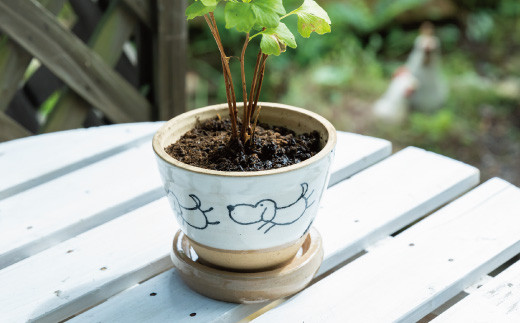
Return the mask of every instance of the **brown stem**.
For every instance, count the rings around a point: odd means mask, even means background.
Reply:
[[[259,115],[260,115],[261,106],[258,106],[258,109],[255,117],[254,120],[252,127],[251,136],[251,142],[254,142],[254,137],[257,123]]]
[[[212,12],[209,13],[210,19],[206,14],[204,17],[214,37],[220,52],[224,75],[226,88],[226,95],[228,103],[228,107],[232,126],[232,138],[238,138],[237,122],[237,118],[236,99],[234,91],[233,83],[229,67],[228,59],[225,54],[216,23]]]
[[[249,125],[251,122],[252,115],[251,111],[253,103],[253,100],[255,96],[255,92],[258,75],[259,67],[260,69],[262,54],[260,49],[259,52],[257,56],[257,59],[253,76],[248,104],[247,111],[247,116],[246,121]]]
[[[237,138],[238,134],[236,124],[236,119],[234,118],[233,107],[231,100],[230,85],[227,73],[223,72],[225,81],[226,96],[228,104],[229,113],[231,122],[232,130],[232,138]],[[224,63],[222,58],[223,71],[225,71]]]
[[[266,61],[268,56],[267,54],[262,54],[262,64],[259,72],[258,83],[257,90],[256,88],[255,94],[255,98],[250,112],[252,117],[253,116],[258,102],[261,89],[264,76],[265,68]]]
[[[242,86],[243,96],[243,116],[241,133],[242,141],[245,145],[247,139],[246,134],[247,129],[249,126],[249,122],[247,122],[247,94],[245,74],[245,54],[249,41],[249,33],[247,33],[246,38],[244,42],[240,59],[241,67]]]
[[[232,112],[233,116],[232,119],[234,124],[232,125],[233,129],[233,133],[236,138],[239,138],[237,129],[238,122],[237,124],[238,117],[238,113],[236,105],[236,98],[232,76],[229,66],[229,61],[227,56],[225,55],[223,46],[220,37],[216,21],[213,12],[210,12],[209,15],[213,24],[218,41],[217,42],[221,48],[221,52],[223,56],[223,59],[225,63],[225,68],[228,75],[228,82],[230,89],[231,95],[231,99],[233,106]]]

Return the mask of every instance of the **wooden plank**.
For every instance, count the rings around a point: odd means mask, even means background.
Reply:
[[[462,300],[437,317],[432,321],[436,323],[445,322],[520,322],[520,262],[517,262],[507,269]]]
[[[335,160],[341,160],[350,166],[339,169],[340,164],[334,164],[332,165],[330,181],[329,185],[331,186],[371,165],[372,165],[389,156],[392,151],[392,146],[390,142],[386,140],[361,135],[353,133],[339,132],[338,131],[337,146],[343,148],[335,150]]]
[[[66,241],[10,266],[0,270],[0,285],[4,286],[0,293],[0,307],[7,307],[15,309],[8,313],[0,313],[0,321],[36,319],[47,321],[61,320],[94,305],[142,280],[153,276],[172,266],[168,253],[176,224],[172,224],[173,218],[167,200],[163,198],[137,210],[84,233],[76,238]],[[57,183],[49,183],[44,187],[36,188],[40,194],[52,194],[51,192],[63,192],[67,189],[81,191],[87,183],[74,177],[97,179],[92,170],[93,166],[88,169],[83,169],[81,174],[71,174],[57,180],[62,187],[51,187]],[[66,220],[63,216],[80,213],[83,208],[96,208],[96,206],[88,206],[88,201],[79,202],[81,197],[71,201],[71,197],[64,196],[68,203],[63,208],[62,216],[55,219],[48,216],[38,221],[52,227]],[[120,159],[126,161],[130,169],[142,169],[137,165],[131,163],[133,159],[115,155],[111,162],[114,165],[106,165],[109,160],[103,161],[98,170],[117,174],[115,167],[122,167]],[[16,208],[15,202],[26,205],[25,200],[35,201],[34,192],[12,197],[11,207],[1,206],[2,213]],[[25,271],[34,271],[34,268],[46,268],[50,269],[39,275],[33,275],[29,278],[25,276]],[[5,235],[10,236],[11,229],[18,225],[1,226],[0,237]],[[132,198],[127,192],[119,192],[121,186],[130,185],[119,180],[115,193]],[[112,200],[114,196],[105,196],[102,190],[93,201]],[[12,299],[7,291],[13,289],[16,284],[22,292]],[[37,206],[51,210],[55,200],[43,199],[48,206],[44,204]],[[99,268],[106,267],[110,269],[110,276],[99,274]],[[15,243],[19,234],[13,233],[11,242]],[[133,185],[140,187],[148,187],[139,182]],[[68,255],[74,253],[76,258],[72,259]],[[24,228],[16,219],[11,220]],[[162,190],[162,186],[159,182],[156,187]],[[52,217],[62,210],[58,208]],[[31,286],[39,286],[38,290],[34,290]],[[34,221],[38,218],[28,214]],[[342,167],[335,166],[340,172]],[[336,163],[345,163],[341,159]],[[48,232],[40,232],[43,236]],[[154,172],[156,167],[150,167]],[[104,261],[110,261],[108,266]],[[110,207],[107,212],[112,213]],[[162,264],[153,266],[148,264]],[[72,191],[71,195],[78,194]]]
[[[324,260],[317,279],[330,269],[356,254],[379,237],[386,235],[424,215],[470,188],[478,182],[478,172],[475,168],[447,158],[415,148],[409,148],[393,156],[328,189],[324,196],[315,225],[322,235],[325,253]],[[214,301],[192,291],[178,279],[176,272],[172,270],[158,276],[115,297],[76,317],[73,321],[80,322],[127,320],[142,320],[161,321],[165,319],[177,322],[192,320],[191,313],[196,313],[195,319],[202,322],[233,322],[242,319],[265,305],[237,305]],[[152,292],[157,294],[153,297],[143,297]],[[272,322],[284,322],[290,316]]]
[[[518,223],[518,211],[520,207],[520,189],[502,180],[496,178],[489,181],[395,237],[391,242],[373,252],[367,254],[335,272],[273,310],[259,317],[255,322],[271,322],[288,317],[296,321],[315,322],[348,321],[416,321],[456,295],[483,275],[520,252],[520,227]]]
[[[314,225],[321,231],[328,232],[323,241],[325,254],[329,256],[321,265],[319,273],[325,273],[343,261],[363,250],[376,241],[386,237],[455,198],[479,183],[479,171],[475,168],[452,159],[414,147],[409,147],[390,157],[332,188],[323,201],[329,206],[325,216],[317,217]]]
[[[10,265],[101,224],[163,196],[164,192],[156,165],[155,157],[150,144],[147,140],[136,147],[97,162],[41,185],[0,201],[0,269]]]
[[[135,26],[135,19],[120,5],[116,2],[112,2],[110,6],[106,11],[89,41],[89,45],[109,66],[114,67],[118,61],[123,50],[123,46],[130,36]],[[89,104],[78,95],[72,91],[68,90],[63,94],[45,123],[41,132],[50,132],[78,128],[82,126],[89,109]]]
[[[17,90],[27,67],[32,59],[31,55],[29,54],[18,45],[5,37],[4,41],[0,43],[0,112],[5,111]]]
[[[92,52],[69,31],[60,24],[47,12],[32,0],[18,1],[0,0],[0,28],[50,69],[80,95],[93,105],[105,112],[107,116],[116,122],[143,121],[149,119],[150,105],[142,95],[102,61],[100,57]]]
[[[14,42],[8,39],[4,35],[5,39],[4,42],[0,42],[0,111],[5,111],[17,90],[27,68],[32,58],[30,54]],[[48,10],[55,15],[60,11],[65,0],[40,0],[39,2]]]
[[[49,115],[47,117],[39,132],[42,133],[46,133],[81,128],[90,109],[89,103],[87,102],[78,95],[69,89],[64,89],[63,93]]]
[[[0,143],[6,141],[26,137],[32,135],[31,133],[18,123],[14,120],[5,114],[0,110]]]
[[[105,127],[97,127],[36,136],[0,144],[0,200],[9,197],[58,177],[125,150],[143,141],[150,141],[156,130],[160,127],[161,123],[142,123],[140,124],[120,125]]]
[[[176,225],[168,202],[163,198],[78,236],[11,266],[0,270],[0,307],[9,311],[0,311],[0,322],[24,322],[30,320],[39,320],[43,322],[58,322],[122,290],[163,271],[172,267],[171,260],[166,257]]]
[[[156,100],[159,110],[159,120],[167,120],[186,111],[185,91],[187,30],[185,15],[186,1],[157,0],[157,18],[158,24],[157,47],[155,73],[155,83],[154,88],[156,92]]]
[[[123,0],[123,1],[132,11],[147,27],[151,29],[154,27],[152,22],[151,11],[151,2],[148,0]]]
[[[71,30],[74,35],[79,38],[82,42],[87,43],[95,28],[101,19],[103,13],[97,2],[78,0],[68,0],[69,8],[74,11],[75,17]],[[53,94],[57,91],[63,90],[65,87],[64,83],[49,70],[45,65],[41,65],[26,82],[24,86],[24,91],[31,99],[34,106],[40,106]]]

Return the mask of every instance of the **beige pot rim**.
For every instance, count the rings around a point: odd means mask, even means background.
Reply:
[[[316,119],[326,130],[327,140],[325,145],[319,153],[306,160],[296,164],[276,169],[260,171],[246,171],[242,172],[234,171],[220,171],[207,169],[186,164],[179,161],[167,154],[164,149],[165,148],[161,143],[169,130],[180,120],[193,118],[197,118],[198,115],[207,111],[227,108],[227,103],[214,105],[189,111],[167,121],[155,134],[153,140],[153,148],[156,154],[165,162],[169,164],[185,170],[191,172],[216,176],[231,177],[247,177],[264,176],[290,172],[307,166],[320,160],[325,157],[334,149],[337,140],[336,131],[332,124],[326,119],[318,114],[305,109],[295,107],[283,104],[266,102],[260,102],[257,104],[267,107],[279,108],[290,111],[296,115],[304,115]],[[240,108],[244,103],[236,104]]]

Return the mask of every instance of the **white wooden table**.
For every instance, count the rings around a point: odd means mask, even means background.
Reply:
[[[77,130],[38,136],[0,144],[0,322],[55,321],[70,319],[74,322],[231,322],[245,319],[263,322],[373,322],[430,320],[453,322],[520,322],[520,262],[514,263],[520,250],[520,190],[503,180],[494,178],[473,189],[479,182],[479,170],[462,163],[412,146],[391,156],[391,144],[384,140],[340,132],[330,189],[325,194],[315,225],[323,237],[325,259],[312,285],[293,297],[269,304],[239,305],[215,301],[194,293],[183,284],[171,263],[168,252],[177,227],[162,189],[151,146],[151,138],[160,123],[142,123]],[[513,264],[495,277],[487,275],[498,267]]]

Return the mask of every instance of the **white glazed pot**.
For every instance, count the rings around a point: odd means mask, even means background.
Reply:
[[[210,170],[185,164],[168,155],[164,149],[194,127],[198,120],[203,121],[217,116],[227,116],[228,110],[227,103],[194,110],[171,119],[158,130],[153,139],[153,147],[156,154],[160,173],[169,202],[183,232],[187,235],[199,257],[215,265],[228,268],[252,270],[276,266],[292,258],[301,246],[317,212],[321,197],[328,184],[330,167],[336,142],[336,133],[334,127],[324,118],[310,111],[285,105],[272,103],[259,103],[262,107],[259,121],[273,125],[284,126],[298,133],[309,132],[316,130],[320,133],[322,149],[319,153],[309,159],[294,165],[273,170],[249,172],[229,172]]]

